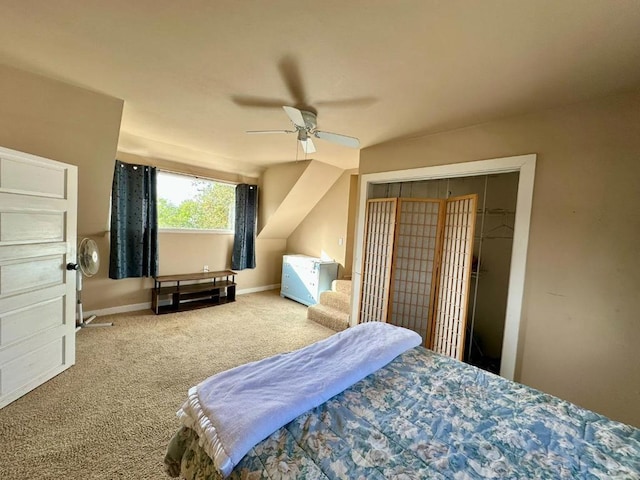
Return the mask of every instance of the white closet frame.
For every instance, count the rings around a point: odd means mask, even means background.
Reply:
[[[352,304],[351,325],[358,324],[360,290],[366,203],[371,184],[451,178],[514,172],[519,172],[519,176],[510,274],[500,375],[511,380],[515,379],[519,348],[520,327],[522,322],[522,308],[526,267],[536,161],[536,154],[524,155],[411,169],[373,173],[360,175],[358,207],[356,221],[356,233],[352,272]]]

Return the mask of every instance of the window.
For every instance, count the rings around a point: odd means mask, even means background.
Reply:
[[[213,231],[234,232],[235,185],[218,182],[211,180],[190,176],[158,171],[157,178],[157,194],[158,224],[160,229],[173,229],[193,231]]]

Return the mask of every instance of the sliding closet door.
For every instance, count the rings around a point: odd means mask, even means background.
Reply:
[[[470,282],[473,247],[477,202],[477,194],[451,198],[446,201],[442,255],[439,276],[438,289],[431,335],[430,348],[437,352],[462,360],[464,352],[465,331]]]
[[[431,337],[430,328],[437,281],[437,265],[439,258],[440,242],[443,225],[445,201],[436,199],[400,199],[398,203],[397,223],[395,233],[395,243],[391,285],[391,304],[389,308],[388,322],[415,331],[423,337],[423,344],[427,345],[427,339]]]
[[[374,321],[386,322],[388,305],[395,224],[397,199],[378,199],[368,200],[365,223],[366,227],[363,254],[362,283],[359,319],[359,323]]]

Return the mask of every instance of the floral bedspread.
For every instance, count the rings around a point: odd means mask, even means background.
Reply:
[[[229,479],[401,479],[452,479],[459,480],[495,478],[544,479],[640,479],[640,430],[608,419],[600,415],[538,391],[418,347],[403,354],[391,363],[320,406],[300,416],[254,447],[236,467]],[[171,440],[165,460],[167,474],[195,480],[220,478],[193,431],[183,427]]]

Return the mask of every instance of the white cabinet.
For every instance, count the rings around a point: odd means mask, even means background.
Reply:
[[[289,298],[309,306],[318,303],[321,292],[331,289],[331,282],[337,278],[338,268],[338,264],[333,261],[324,261],[319,258],[302,255],[283,255],[283,264],[281,286],[281,296]]]

